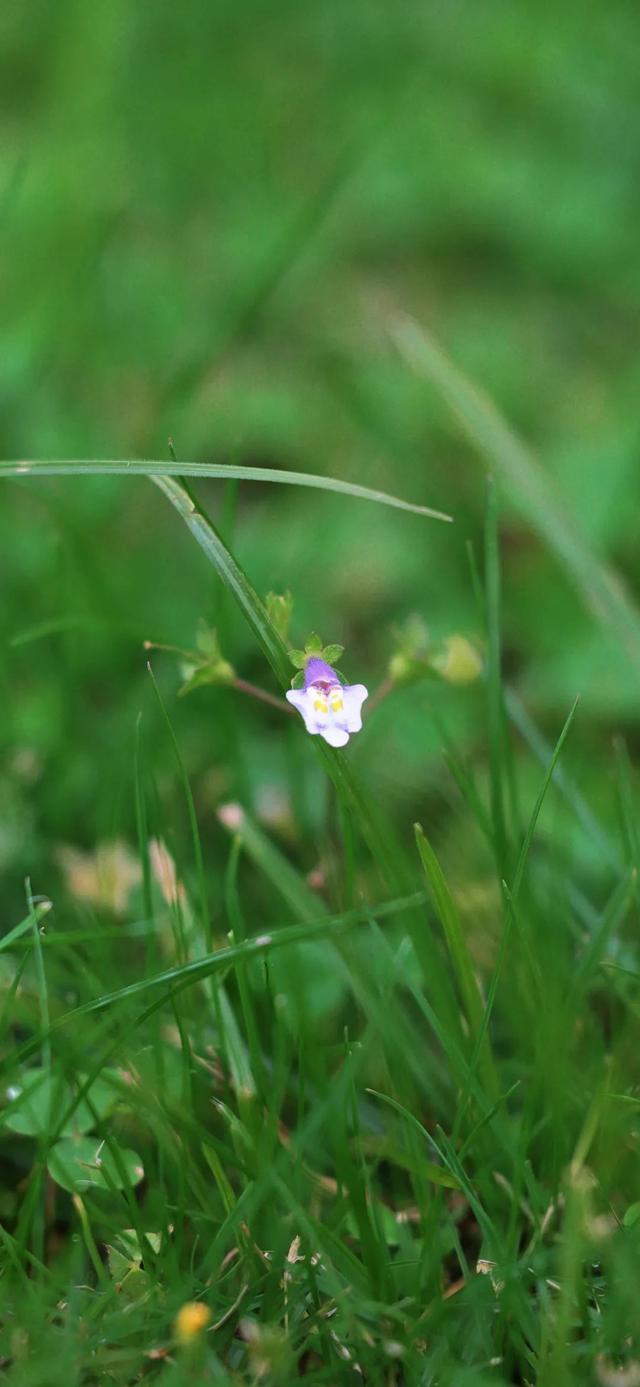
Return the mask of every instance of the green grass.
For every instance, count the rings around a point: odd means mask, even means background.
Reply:
[[[596,15],[574,0],[458,4],[188,0],[182,6],[8,0],[0,19],[0,228],[4,300],[0,482],[0,1382],[15,1387],[361,1382],[381,1387],[606,1387],[637,1382],[640,1251],[638,921],[638,395],[637,12],[624,0]],[[369,686],[363,730],[339,753],[310,738],[282,698],[310,633],[341,646],[345,677]]]
[[[229,844],[223,878],[213,871],[171,712],[153,680],[162,716],[154,737],[172,752],[177,799],[170,818],[158,794],[144,728],[128,784],[138,823],[141,866],[115,859],[110,880],[89,860],[67,876],[77,907],[46,915],[27,887],[29,916],[6,937],[7,979],[16,972],[3,1012],[5,1109],[4,1371],[8,1381],[127,1382],[136,1380],[189,1381],[350,1381],[356,1368],[371,1383],[578,1383],[629,1348],[636,1313],[632,1267],[637,1257],[633,986],[626,973],[601,967],[627,956],[635,911],[635,877],[624,864],[608,880],[609,904],[587,900],[571,853],[535,833],[576,707],[565,724],[523,831],[512,796],[496,793],[512,774],[500,676],[496,510],[492,499],[488,517],[489,753],[497,762],[487,805],[475,791],[460,810],[490,834],[483,889],[490,905],[484,942],[464,932],[452,887],[422,830],[416,855],[361,786],[350,756],[319,747],[279,715],[299,766],[311,757],[332,786],[325,828],[302,832],[286,851],[237,804],[220,811]],[[160,482],[209,559],[282,684],[289,682],[286,646],[234,555],[182,482]],[[191,1300],[206,1305],[209,1327],[186,1338],[174,1327],[180,1307]],[[321,843],[323,887],[310,888],[302,865],[315,837]],[[114,876],[126,876],[118,929],[107,928]],[[419,856],[427,875],[440,926],[420,885]],[[173,864],[158,855],[157,839],[178,843]],[[628,772],[623,787],[626,821],[632,826]]]

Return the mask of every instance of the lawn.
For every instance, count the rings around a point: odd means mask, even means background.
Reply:
[[[637,13],[620,0],[598,15],[575,3],[421,3],[189,0],[182,6],[9,0],[0,19],[3,342],[0,484],[0,1067],[0,1380],[16,1387],[325,1383],[413,1387],[636,1387],[640,1380],[640,1084],[637,752],[640,747],[638,216]]]

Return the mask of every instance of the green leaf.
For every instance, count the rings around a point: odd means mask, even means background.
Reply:
[[[306,664],[306,657],[305,652],[297,649],[289,649],[289,658],[293,666],[298,669],[303,670]]]
[[[118,1241],[124,1253],[132,1260],[140,1264],[144,1258],[144,1253],[136,1229],[128,1228],[120,1231],[117,1235]],[[162,1233],[145,1231],[144,1239],[158,1256],[162,1243]]]
[[[29,1136],[45,1136],[57,1128],[59,1120],[67,1108],[71,1108],[74,1098],[74,1091],[58,1071],[38,1067],[27,1070],[21,1080],[10,1089],[12,1099],[3,1116],[5,1125],[14,1132]],[[102,1117],[117,1105],[119,1095],[118,1090],[108,1079],[108,1071],[104,1070],[103,1077],[96,1080],[89,1091],[88,1098],[98,1118]],[[95,1119],[87,1101],[82,1099],[60,1132],[62,1136],[90,1131],[95,1125]]]
[[[218,638],[216,630],[208,626],[204,620],[200,618],[198,624],[196,639],[196,645],[197,649],[205,658],[207,662],[216,662],[221,658]]]
[[[305,652],[307,656],[312,655],[322,655],[323,645],[321,638],[316,632],[311,632],[308,636],[305,643]]]
[[[211,478],[226,480],[234,479],[292,485],[338,493],[352,497],[372,501],[419,515],[450,522],[451,517],[437,510],[405,501],[377,490],[338,479],[277,469],[220,464],[168,461],[90,459],[86,460],[60,460],[0,461],[0,477],[31,476],[37,477],[93,475],[140,475],[154,479],[190,477]]]
[[[109,1269],[112,1277],[116,1282],[121,1283],[133,1269],[140,1264],[125,1256],[117,1249],[111,1245],[107,1244],[107,1252]]]
[[[50,1153],[47,1164],[50,1175],[61,1187],[72,1193],[81,1193],[89,1189],[121,1189],[139,1184],[144,1175],[144,1170],[139,1156],[133,1150],[118,1148],[119,1162],[114,1156],[113,1151],[94,1138],[83,1137],[78,1139],[68,1138],[57,1143]]]
[[[143,1254],[135,1230],[129,1228],[118,1235],[119,1248],[106,1243],[109,1271],[116,1285],[119,1297],[130,1304],[140,1302],[152,1292],[154,1285],[148,1273],[142,1266]],[[145,1237],[155,1252],[159,1253],[162,1240],[161,1234],[146,1232]]]
[[[269,618],[283,640],[287,640],[293,609],[293,598],[291,592],[287,590],[284,594],[277,594],[271,591],[266,596],[266,608]]]
[[[128,1306],[140,1303],[149,1297],[154,1288],[154,1284],[149,1275],[140,1265],[128,1262],[118,1251],[107,1244],[109,1268],[117,1290],[120,1301]]]
[[[291,687],[294,689],[299,689],[304,687],[305,680],[305,676],[303,671],[299,671],[293,678],[291,681]]]
[[[640,1202],[633,1202],[627,1209],[623,1217],[622,1223],[625,1228],[633,1228],[640,1220]]]
[[[344,646],[337,644],[332,644],[325,647],[322,652],[322,657],[327,664],[334,665],[339,660],[344,652]]]
[[[199,688],[206,686],[217,686],[230,684],[234,678],[234,671],[232,666],[225,661],[220,660],[217,664],[206,664],[193,669],[186,677],[178,692],[179,697],[184,696]],[[186,667],[182,667],[184,672]]]

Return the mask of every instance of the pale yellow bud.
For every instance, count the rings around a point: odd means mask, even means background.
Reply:
[[[430,663],[440,676],[449,682],[456,684],[465,684],[473,682],[478,678],[482,670],[482,660],[478,651],[465,637],[455,634],[445,638],[442,650],[431,658]]]
[[[402,652],[397,652],[391,658],[388,671],[389,677],[394,683],[399,684],[407,682],[414,676],[415,670],[415,662]]]

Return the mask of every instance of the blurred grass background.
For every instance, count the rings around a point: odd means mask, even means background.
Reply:
[[[389,340],[388,325],[403,310],[424,321],[530,441],[595,550],[614,560],[630,581],[639,577],[635,518],[640,489],[637,355],[639,160],[634,5],[617,3],[587,23],[579,4],[483,4],[290,3],[101,5],[5,4],[0,21],[3,117],[0,164],[3,301],[2,450],[7,457],[166,457],[169,434],[182,458],[290,466],[365,481],[454,513],[454,530],[334,498],[244,485],[239,503],[236,542],[259,590],[292,588],[297,600],[294,638],[313,626],[347,646],[348,673],[375,683],[389,656],[389,626],[417,608],[434,632],[478,627],[464,544],[478,541],[483,504],[483,468],[426,382],[411,374]],[[183,642],[214,603],[200,558],[145,482],[100,480],[2,487],[3,790],[22,828],[3,832],[2,863],[19,881],[53,837],[92,839],[117,818],[135,714],[146,698],[142,638]],[[555,726],[578,688],[584,699],[579,736],[605,748],[610,720],[636,727],[636,680],[526,526],[507,514],[504,538],[506,668],[534,709]],[[422,695],[384,725],[369,758],[403,801],[424,792],[438,747]],[[192,769],[224,764],[223,739],[206,693],[176,712]],[[15,748],[33,751],[32,775],[40,777],[37,812],[15,773]],[[245,634],[234,628],[229,655],[249,675],[257,662]],[[482,741],[476,715],[463,701],[457,711],[471,743]],[[11,644],[48,620],[65,629],[22,645]],[[221,514],[221,487],[202,488],[214,513]],[[96,772],[107,775],[111,793],[95,801]]]
[[[153,3],[6,0],[0,15],[0,220],[3,321],[0,447],[5,458],[168,458],[170,436],[181,459],[293,468],[363,482],[453,514],[453,527],[323,493],[242,483],[235,494],[214,481],[196,486],[260,591],[292,589],[294,645],[311,629],[345,645],[344,672],[374,688],[386,673],[395,629],[418,612],[436,639],[455,631],[478,638],[482,628],[468,554],[482,554],[486,467],[434,390],[401,356],[390,331],[403,313],[423,322],[536,451],[558,497],[596,555],[614,566],[632,592],[640,578],[637,519],[640,496],[640,360],[638,353],[640,174],[636,6],[618,0],[596,13],[571,0],[543,4],[352,0]],[[8,925],[24,914],[24,881],[61,900],[61,847],[87,849],[120,836],[135,842],[134,749],[139,711],[149,770],[150,822],[181,858],[189,839],[173,755],[146,669],[145,640],[192,646],[199,617],[219,627],[225,653],[242,676],[274,689],[262,656],[162,495],[136,478],[22,479],[3,482],[0,498],[0,869]],[[638,740],[637,672],[613,632],[597,622],[522,513],[502,497],[504,674],[552,744],[577,690],[583,696],[564,759],[604,825],[618,824],[620,788],[612,767],[612,733],[622,730],[632,753]],[[229,841],[215,814],[221,803],[238,798],[309,871],[314,868],[326,794],[321,772],[277,714],[218,689],[175,700],[181,677],[170,655],[152,659],[192,781],[217,912]],[[483,958],[482,913],[491,902],[485,851],[441,757],[443,737],[451,737],[483,787],[490,771],[484,692],[426,684],[389,699],[349,751],[362,779],[405,830],[418,815],[431,831],[463,904],[474,916],[474,949]],[[542,818],[556,863],[569,853],[601,900],[607,870],[556,799]],[[535,796],[540,777],[519,737],[513,738],[522,784]]]

